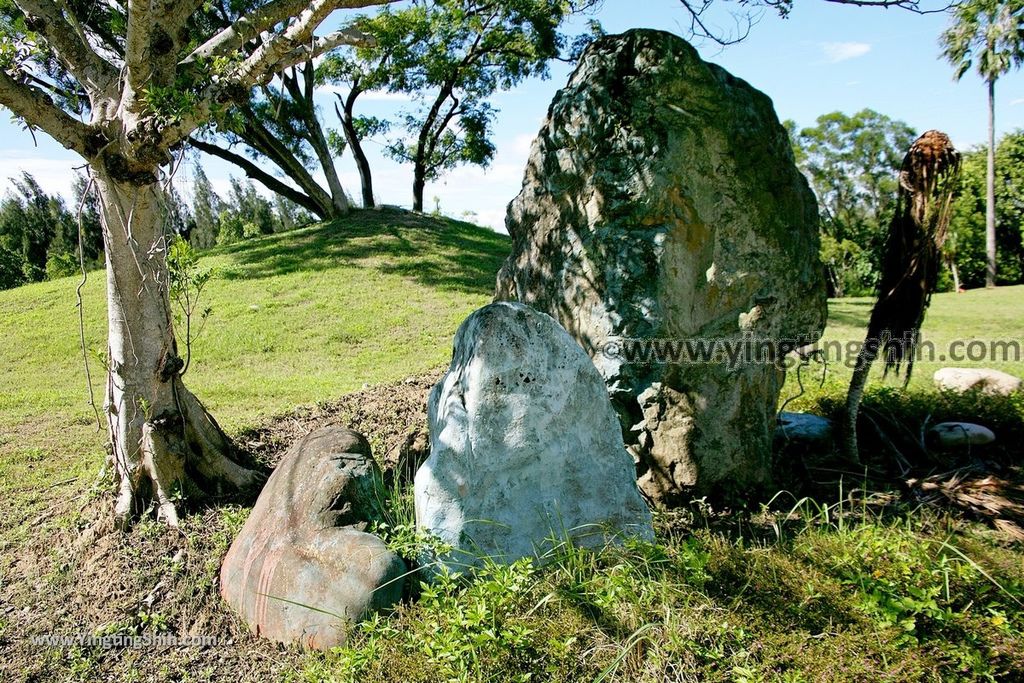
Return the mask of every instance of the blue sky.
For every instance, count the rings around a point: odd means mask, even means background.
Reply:
[[[987,120],[984,84],[972,72],[958,83],[953,81],[951,67],[940,58],[937,40],[948,19],[943,14],[919,15],[896,9],[861,8],[831,4],[820,0],[797,0],[788,20],[766,13],[744,42],[724,49],[712,44],[697,45],[704,58],[721,65],[772,97],[780,119],[792,118],[801,126],[812,125],[818,115],[837,110],[851,113],[867,107],[909,123],[920,132],[933,127],[946,131],[960,148],[984,142]],[[507,204],[518,192],[529,148],[555,92],[568,79],[569,65],[555,64],[549,80],[532,80],[493,100],[499,110],[494,137],[499,152],[488,170],[471,167],[459,168],[428,187],[425,194],[428,211],[439,201],[442,212],[454,216],[470,215],[478,222],[500,229]],[[47,191],[69,193],[73,169],[81,160],[38,132],[38,147],[22,128],[5,117],[0,122],[0,175],[6,178],[25,170],[34,174]],[[688,23],[676,0],[608,0],[596,17],[610,34],[636,27],[660,28],[686,36]],[[368,143],[378,196],[385,204],[411,205],[411,171],[379,155],[380,144]],[[997,134],[1024,126],[1024,73],[1016,71],[997,83]],[[361,99],[364,113],[386,114],[410,105],[393,97],[370,94]],[[228,164],[206,158],[201,162],[218,189],[225,192],[230,174],[242,175]],[[337,164],[349,193],[358,196],[358,178],[351,160],[345,156]],[[335,125],[331,93],[323,93],[323,121]],[[722,26],[731,26],[727,5],[716,6],[712,20]],[[179,172],[179,189],[189,192],[188,166]],[[581,20],[575,30],[584,30]]]

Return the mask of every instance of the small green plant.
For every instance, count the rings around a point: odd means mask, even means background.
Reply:
[[[371,522],[370,531],[380,537],[390,549],[404,559],[408,565],[415,566],[448,553],[453,549],[436,536],[416,528],[413,492],[411,483],[403,483],[396,478],[390,487],[379,479],[376,486],[377,506],[382,518]]]
[[[167,260],[170,280],[169,293],[171,301],[176,307],[175,316],[177,325],[185,327],[184,336],[186,355],[180,374],[184,375],[190,366],[192,345],[202,332],[212,310],[209,306],[200,310],[199,306],[203,291],[213,276],[212,269],[200,267],[198,254],[188,242],[180,236],[174,236],[171,241],[168,249]]]

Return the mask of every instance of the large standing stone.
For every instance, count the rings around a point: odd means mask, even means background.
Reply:
[[[576,544],[593,547],[625,535],[653,539],[650,513],[637,490],[633,464],[625,449],[602,379],[585,353],[553,318],[518,303],[497,303],[474,312],[457,330],[451,367],[431,393],[428,406],[431,454],[415,476],[416,525],[455,548],[440,560],[452,570],[475,565],[484,556],[506,562],[546,552],[553,537],[558,542],[570,536]]]
[[[244,526],[230,548],[221,568],[221,594],[256,634],[278,642],[298,643],[307,648],[327,649],[344,643],[349,625],[370,612],[391,605],[401,598],[405,565],[379,538],[362,530],[366,521],[379,515],[379,471],[370,456],[370,447],[362,436],[345,428],[329,427],[310,433],[289,450],[269,479]]]
[[[645,364],[624,361],[621,353],[602,354],[606,341],[617,338],[765,340],[772,353],[798,342],[816,341],[825,323],[826,297],[818,249],[816,201],[794,162],[787,134],[777,119],[769,98],[715,65],[703,62],[691,46],[668,32],[637,30],[597,40],[585,53],[566,87],[557,94],[530,154],[521,194],[509,205],[507,224],[514,250],[498,276],[497,300],[520,300],[554,316],[593,357],[606,382],[632,448],[641,461],[641,488],[657,501],[670,505],[689,493],[748,492],[769,481],[770,447],[783,372],[770,364],[750,363],[734,367],[710,363]]]
[[[1022,379],[1008,373],[988,368],[956,368],[950,367],[940,369],[934,373],[933,379],[937,387],[942,390],[948,390],[962,393],[977,390],[987,394],[1006,396],[1020,390],[1022,385]]]

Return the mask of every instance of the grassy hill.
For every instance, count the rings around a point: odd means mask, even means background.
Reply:
[[[496,272],[507,251],[507,237],[466,223],[388,211],[361,212],[344,221],[261,238],[205,252],[202,264],[216,272],[203,300],[213,310],[193,350],[193,362],[185,380],[227,429],[234,432],[301,405],[331,399],[368,385],[389,382],[441,365],[448,360],[454,331],[469,312],[491,300]],[[3,349],[0,367],[0,474],[9,475],[21,456],[42,457],[60,467],[98,466],[104,436],[97,434],[88,395],[79,340],[75,277],[0,292],[0,337]],[[101,364],[106,342],[105,284],[102,272],[91,272],[83,291],[85,331],[96,401],[102,403],[105,372]]]
[[[403,680],[508,680],[531,669],[541,673],[532,680],[659,680],[674,666],[681,680],[907,680],[984,677],[1011,680],[1024,669],[1024,568],[1019,550],[983,526],[951,514],[878,503],[891,498],[858,498],[856,504],[810,502],[759,517],[718,518],[699,507],[658,518],[661,545],[592,557],[568,556],[550,570],[524,568],[487,575],[470,588],[452,584],[368,627],[356,641],[360,648],[324,656],[281,651],[249,635],[218,601],[216,579],[220,558],[245,517],[247,508],[218,503],[187,516],[180,533],[145,520],[127,535],[94,528],[105,499],[88,488],[103,462],[103,441],[87,402],[75,304],[76,277],[0,292],[0,645],[13,654],[0,663],[0,678],[51,680]],[[213,310],[195,350],[186,381],[230,432],[291,421],[295,433],[328,419],[345,422],[365,404],[382,413],[423,393],[422,379],[409,396],[391,384],[446,364],[454,330],[470,311],[490,301],[497,269],[508,250],[508,238],[462,222],[384,211],[211,250],[201,261],[216,271],[203,302]],[[936,296],[923,333],[942,352],[953,339],[1024,339],[1024,287]],[[231,638],[231,645],[200,653],[34,648],[25,643],[26,633],[65,633],[76,629],[102,633],[197,632]],[[93,272],[83,289],[85,331],[97,401],[102,401],[105,313],[103,273]],[[870,300],[831,301],[827,340],[860,341]],[[812,387],[794,406],[813,407],[841,396],[850,369],[835,363],[823,388]],[[912,387],[919,398],[937,367],[955,363],[937,360],[918,365]],[[957,361],[956,365],[989,365],[1024,375],[1024,362]],[[324,405],[367,386],[373,387],[346,399],[344,410]],[[298,405],[323,404],[304,417],[289,414]],[[373,420],[359,412],[374,442]],[[798,392],[791,375],[783,396]]]

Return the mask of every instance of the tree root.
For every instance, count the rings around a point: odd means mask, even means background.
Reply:
[[[237,459],[237,449],[198,399],[185,388],[180,379],[174,378],[176,407],[161,415],[147,417],[139,428],[138,447],[134,454],[120,453],[116,441],[113,448],[112,467],[118,480],[118,493],[114,512],[116,525],[124,530],[151,502],[156,508],[157,519],[170,526],[179,526],[179,504],[185,500],[255,490],[266,480],[265,472],[244,466]]]

